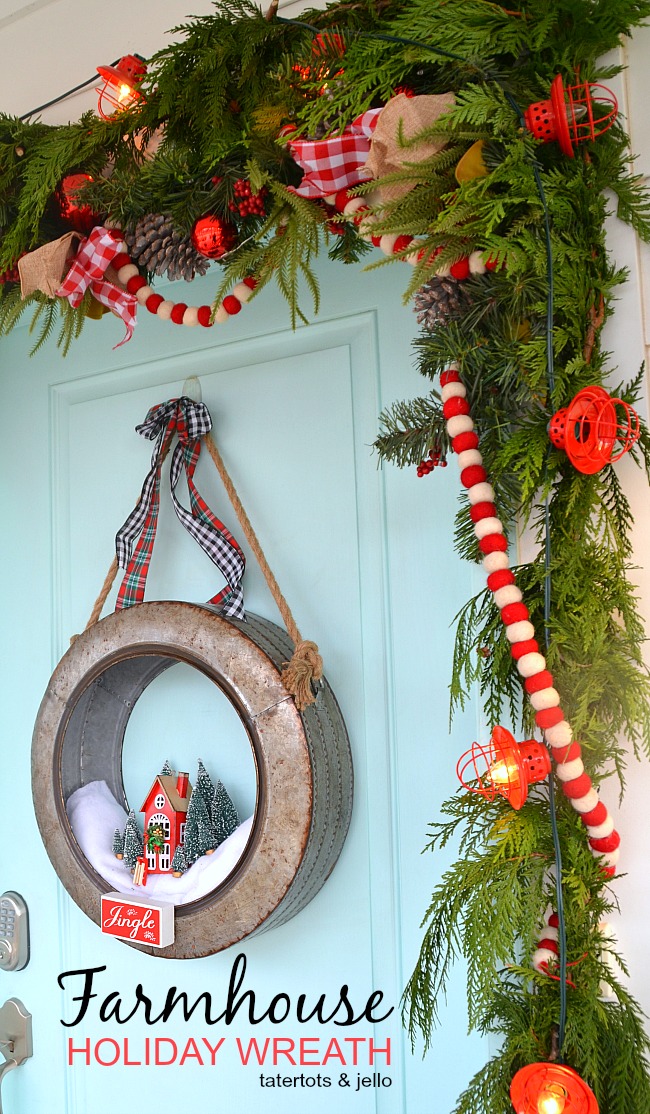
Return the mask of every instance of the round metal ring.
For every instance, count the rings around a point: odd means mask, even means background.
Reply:
[[[348,737],[338,704],[327,682],[320,682],[316,702],[300,714],[281,683],[280,666],[291,655],[292,645],[285,632],[267,620],[251,615],[242,623],[225,619],[208,606],[177,602],[144,603],[105,618],[76,639],[55,670],[37,715],[32,748],[32,785],[37,822],[50,860],[70,896],[93,921],[100,923],[100,895],[113,888],[94,870],[77,843],[68,819],[65,802],[72,792],[94,780],[105,780],[117,800],[126,804],[122,775],[122,751],[124,735],[133,706],[150,681],[179,661],[196,667],[221,688],[239,715],[250,738],[257,774],[257,801],[251,835],[240,861],[222,885],[201,899],[175,908],[175,943],[159,950],[133,943],[139,950],[173,959],[195,958],[217,952],[238,941],[286,922],[303,908],[321,888],[337,860],[346,836],[352,808],[353,774]]]

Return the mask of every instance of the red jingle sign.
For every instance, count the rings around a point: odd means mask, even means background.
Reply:
[[[111,892],[101,896],[101,928],[103,933],[134,943],[140,943],[153,947],[166,947],[174,942],[174,905],[152,899],[144,901],[116,892]]]

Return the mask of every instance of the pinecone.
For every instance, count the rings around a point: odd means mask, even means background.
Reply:
[[[184,235],[176,230],[169,214],[148,214],[140,219],[133,228],[125,232],[124,238],[132,259],[149,272],[161,276],[166,276],[171,281],[177,280],[192,281],[197,274],[205,275],[211,262],[196,250],[191,241],[190,235]]]
[[[467,310],[471,304],[471,298],[467,290],[465,283],[452,277],[433,276],[430,280],[421,287],[414,295],[414,308],[417,315],[418,323],[430,331],[434,330],[437,325],[443,324],[448,320],[459,316]]]

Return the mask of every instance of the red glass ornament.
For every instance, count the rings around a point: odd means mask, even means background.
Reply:
[[[599,1114],[599,1107],[595,1096],[590,1088],[572,1068],[558,1063],[536,1063],[526,1066],[516,1073],[511,1082],[510,1095],[516,1114]]]
[[[595,474],[607,464],[615,462],[635,444],[640,434],[640,424],[638,415],[635,410],[621,399],[611,397],[603,387],[593,385],[579,391],[569,405],[554,414],[549,425],[549,436],[555,447],[565,451],[575,469],[584,474]]]
[[[458,761],[457,774],[462,785],[470,791],[479,794],[491,802],[497,794],[503,797],[518,811],[526,801],[529,786],[545,779],[552,768],[548,751],[544,745],[534,740],[517,743],[511,733],[497,724],[493,729],[489,746],[484,746],[476,742]],[[467,777],[473,784],[468,784]]]
[[[234,225],[220,217],[213,215],[207,215],[198,219],[193,226],[191,237],[193,245],[200,254],[211,259],[218,259],[233,248],[237,241],[237,232]]]
[[[94,181],[90,175],[82,173],[68,175],[63,178],[58,188],[57,196],[61,218],[75,230],[85,235],[99,222],[98,216],[90,206],[79,199],[79,192],[87,182]]]
[[[618,105],[614,93],[606,87],[598,84],[581,83],[565,88],[560,73],[554,79],[550,88],[550,99],[531,104],[524,112],[525,126],[535,137],[543,142],[557,141],[565,155],[573,158],[575,145],[592,139],[608,130],[614,123],[618,113]]]
[[[144,99],[137,87],[148,69],[143,59],[137,55],[126,55],[121,58],[115,66],[98,66],[97,71],[104,80],[103,86],[97,88],[98,96],[98,113],[102,119],[108,120],[118,111],[123,111],[134,106],[139,101]],[[111,105],[111,111],[107,110],[107,105]]]

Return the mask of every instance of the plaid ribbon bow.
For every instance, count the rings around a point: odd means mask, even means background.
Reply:
[[[136,298],[106,280],[105,273],[112,260],[124,249],[122,243],[106,228],[99,226],[92,229],[87,239],[81,241],[78,251],[62,284],[56,292],[56,296],[66,298],[74,308],[79,306],[88,287],[96,299],[115,313],[124,321],[126,328],[126,336],[115,348],[131,339],[135,323],[137,302]]]
[[[297,140],[288,144],[293,158],[305,171],[302,181],[294,191],[297,195],[312,199],[325,197],[356,184],[362,179],[372,177],[368,172],[361,172],[369,153],[372,135],[382,108],[369,110],[357,117],[342,135],[320,140]]]
[[[170,478],[173,505],[179,520],[219,569],[226,581],[226,587],[211,599],[210,603],[221,607],[224,615],[240,619],[244,618],[242,579],[245,568],[245,557],[237,542],[224,525],[212,512],[198,492],[193,479],[201,448],[200,438],[212,428],[212,420],[207,407],[186,397],[181,397],[156,406],[149,411],[143,424],[137,426],[136,431],[148,439],[156,442],[150,471],[145,479],[138,503],[116,535],[116,553],[118,565],[126,570],[116,604],[116,610],[142,602],[155,539],[159,509],[162,462],[174,436],[179,436],[171,461]],[[178,501],[175,490],[183,468],[187,479],[191,511],[186,510]]]

